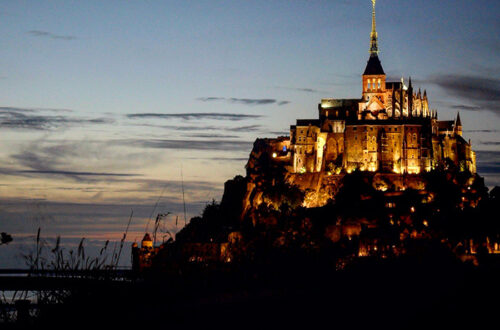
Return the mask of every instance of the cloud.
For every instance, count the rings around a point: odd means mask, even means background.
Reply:
[[[77,182],[117,182],[128,178],[141,176],[141,169],[159,162],[163,156],[151,150],[137,150],[124,143],[111,142],[107,140],[68,140],[64,141],[41,139],[29,143],[18,149],[5,159],[1,159],[4,166],[0,168],[0,173],[14,176],[47,178],[52,179],[65,177]]]
[[[201,133],[199,134],[188,134],[184,135],[187,137],[198,138],[238,138],[238,136],[237,135],[233,135],[215,134],[205,134]]]
[[[152,139],[148,140],[127,140],[117,142],[127,145],[138,146],[144,148],[168,149],[199,150],[210,150],[233,151],[250,151],[252,146],[252,142],[236,140],[180,140],[158,139]]]
[[[465,132],[474,133],[495,133],[500,132],[500,130],[488,129],[481,129],[477,130],[465,130]]]
[[[222,162],[246,162],[248,161],[248,157],[192,157],[190,158],[186,158],[184,159],[199,160],[204,160]]]
[[[493,151],[486,151],[480,150],[476,152],[477,156],[477,168],[479,174],[500,174],[500,151],[495,150]]]
[[[267,132],[270,134],[280,136],[287,136],[291,133],[290,132],[282,131],[269,131],[271,132]]]
[[[254,119],[264,117],[260,115],[246,114],[224,113],[172,113],[168,114],[154,113],[133,113],[125,115],[130,119],[145,118],[159,118],[163,119],[178,118],[185,120],[200,120],[205,119],[218,120],[222,120],[239,121],[249,119]]]
[[[102,124],[107,124],[115,122],[109,118],[99,118],[89,119],[73,117],[65,115],[47,115],[40,113],[44,111],[70,112],[72,110],[56,109],[34,109],[26,108],[4,107],[0,107],[0,127],[11,129],[46,130],[77,125]]]
[[[494,163],[489,163],[482,165],[478,165],[477,171],[481,174],[500,174],[500,162],[492,162]]]
[[[213,158],[208,158],[209,160],[218,161],[224,162],[229,161],[239,162],[248,161],[248,157],[211,157]]]
[[[30,151],[23,151],[17,154],[12,155],[11,158],[17,161],[19,165],[30,169],[8,169],[8,173],[4,174],[27,176],[48,177],[60,176],[67,177],[79,182],[96,181],[100,181],[115,177],[132,177],[141,176],[140,174],[128,173],[99,172],[89,171],[77,171],[60,169],[60,167],[66,166],[67,161],[76,155],[64,151],[65,146],[58,146],[54,147],[39,148],[36,152]]]
[[[495,146],[500,146],[500,141],[480,141],[480,144],[484,145]]]
[[[215,130],[217,131],[238,132],[252,132],[257,131],[263,126],[259,125],[252,125],[231,127],[217,126],[210,125],[192,126],[183,126],[165,125],[161,125],[145,123],[137,124],[135,125],[139,126],[152,127],[166,129],[178,131],[184,131],[188,132],[193,131],[211,131]]]
[[[46,174],[53,175],[76,176],[109,176],[124,177],[141,176],[143,175],[137,174],[114,173],[98,172],[78,172],[74,171],[52,170],[20,170],[19,173],[25,173]]]
[[[236,103],[248,105],[263,105],[272,104],[277,102],[277,100],[273,99],[256,99],[236,98],[229,98],[228,100],[233,103]]]
[[[233,98],[213,97],[201,97],[196,99],[199,101],[206,102],[221,101],[225,101],[229,103],[233,103],[247,105],[252,106],[259,105],[263,105],[276,104],[280,106],[285,105],[290,103],[290,101],[279,101],[275,99],[260,99],[238,98]]]
[[[26,32],[32,36],[37,37],[47,38],[59,40],[64,40],[68,41],[72,40],[76,40],[77,38],[76,36],[68,35],[60,35],[54,34],[50,32],[38,30],[31,30],[31,31]]]
[[[219,97],[200,97],[202,98],[198,98],[197,100],[205,102],[214,101],[218,101],[225,100],[225,98]]]
[[[253,132],[258,130],[262,127],[259,125],[251,125],[247,126],[244,126],[228,128],[224,128],[224,130],[232,132]]]
[[[223,186],[222,183],[220,187],[215,186],[214,182],[206,181],[192,181],[170,180],[160,180],[142,179],[140,178],[136,180],[133,180],[139,184],[138,191],[142,192],[146,191],[153,192],[158,192],[162,191],[165,187],[171,191],[181,191],[183,187],[185,191],[195,192],[198,191],[207,191],[222,190]]]
[[[494,159],[495,160],[500,160],[500,151],[479,150],[478,150],[476,152],[478,161],[484,160],[485,161]]]
[[[309,93],[325,93],[325,91],[323,91],[311,88],[304,88],[286,87],[282,87],[280,86],[275,88],[290,90],[302,92]]]
[[[477,106],[459,105],[450,105],[452,106],[448,106],[452,109],[458,110],[473,111],[477,111],[481,110],[481,107]]]
[[[0,111],[3,112],[27,112],[31,113],[36,112],[72,112],[74,111],[70,109],[54,108],[32,108],[20,107],[4,106],[0,106]]]
[[[484,110],[493,112],[500,115],[500,80],[495,78],[483,77],[458,74],[446,74],[444,75],[435,75],[430,77],[430,82],[439,86],[449,94],[468,101],[471,105],[459,106],[451,106],[458,109],[462,109],[472,111],[479,111]]]

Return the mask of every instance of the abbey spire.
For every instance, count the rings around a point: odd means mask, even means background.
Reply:
[[[375,8],[376,0],[372,0],[372,28],[370,36],[370,56],[366,67],[363,75],[385,75],[385,74],[378,56],[379,51],[378,46],[378,35],[376,29],[376,19]]]
[[[379,52],[378,47],[378,35],[376,29],[376,11],[375,13],[376,0],[372,0],[372,30],[370,36],[370,49],[369,51],[371,56],[377,56]]]

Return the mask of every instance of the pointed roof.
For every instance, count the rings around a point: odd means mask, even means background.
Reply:
[[[142,241],[142,242],[147,241],[152,241],[151,237],[150,237],[149,233],[146,233]]]
[[[455,123],[456,127],[461,126],[462,126],[462,125],[459,112],[457,113],[456,124]]]
[[[370,56],[369,61],[368,59],[367,65],[363,74],[364,75],[385,75],[385,73],[383,69],[380,61],[377,55],[373,56]]]

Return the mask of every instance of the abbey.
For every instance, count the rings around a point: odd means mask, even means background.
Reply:
[[[459,114],[453,121],[438,121],[437,111],[430,109],[426,91],[414,91],[410,77],[407,85],[404,80],[393,82],[388,82],[379,58],[375,14],[375,0],[371,0],[373,5],[370,56],[362,77],[362,95],[360,99],[322,99],[318,107],[319,119],[297,120],[296,125],[291,126],[289,142],[280,138],[278,145],[286,151],[290,161],[289,171],[295,173],[327,172],[331,174],[356,170],[378,172],[418,174],[450,161],[464,170],[468,170],[472,173],[476,173],[476,160],[470,144],[462,136],[462,125]]]

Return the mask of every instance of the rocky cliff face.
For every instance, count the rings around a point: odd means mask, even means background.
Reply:
[[[322,207],[335,200],[335,196],[343,184],[343,179],[346,174],[333,174],[329,172],[306,173],[302,174],[289,172],[290,164],[290,159],[276,154],[276,139],[256,139],[246,167],[247,173],[246,177],[239,176],[226,182],[224,195],[222,201],[222,206],[230,206],[233,216],[241,220],[250,215],[262,205],[268,206],[278,209],[284,204],[291,206],[296,204],[308,208]],[[364,175],[367,183],[373,186],[377,191],[404,191],[405,189],[424,190],[427,185],[426,179],[419,175],[402,175],[398,174],[365,172]],[[297,196],[297,189],[303,196]]]

